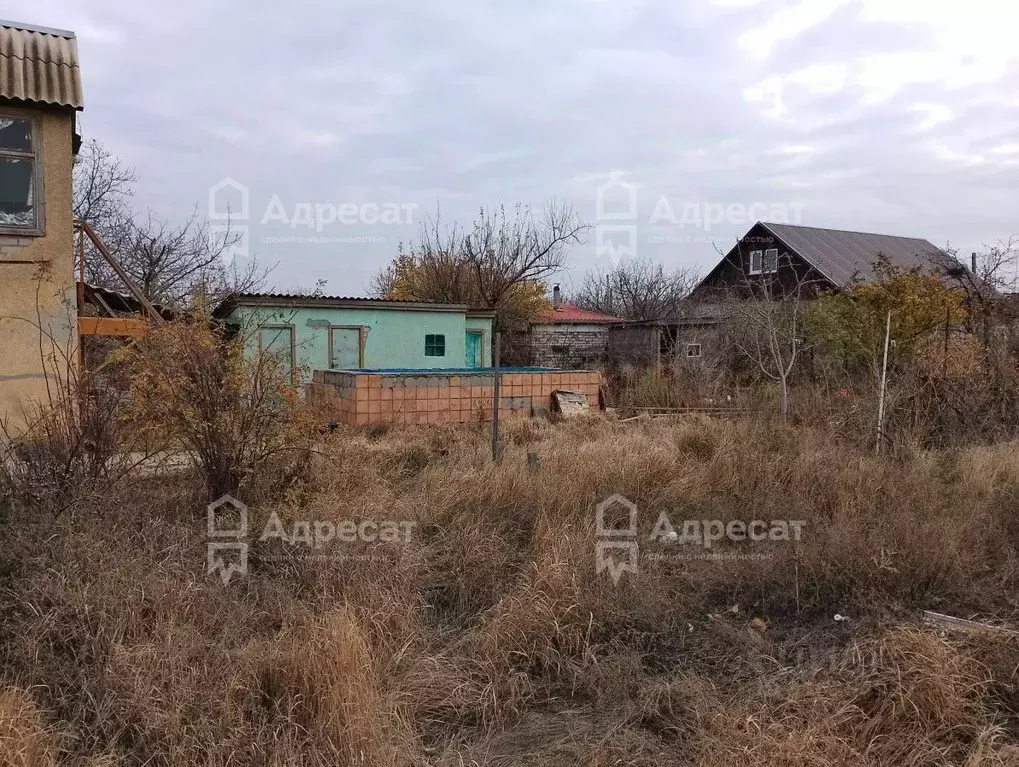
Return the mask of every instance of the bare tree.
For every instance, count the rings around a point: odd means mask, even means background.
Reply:
[[[138,213],[132,205],[137,174],[98,139],[90,139],[83,144],[74,173],[74,216],[90,224],[151,301],[183,307],[199,292],[208,300],[215,300],[230,293],[255,290],[264,285],[273,268],[260,266],[256,260],[227,262],[223,257],[238,241],[240,234],[231,230],[228,224],[224,235],[213,238],[206,222],[200,219],[196,208],[183,223],[174,224],[150,212]],[[89,242],[85,243],[86,278],[92,283],[122,291],[124,286],[108,263]]]
[[[444,225],[439,215],[422,225],[419,240],[406,252],[401,254],[374,279],[373,289],[376,294],[416,300],[427,300],[467,304],[474,308],[496,311],[498,326],[504,327],[516,317],[544,303],[542,280],[564,268],[569,245],[582,242],[588,227],[567,203],[554,201],[547,204],[539,215],[525,205],[516,205],[510,214],[505,207],[480,210],[478,217],[468,229],[456,224]]]
[[[813,294],[812,286],[807,278],[791,267],[783,272],[789,276],[786,282],[779,281],[783,261],[779,257],[773,272],[752,276],[744,273],[744,284],[731,294],[725,309],[733,344],[765,377],[777,383],[779,387],[779,413],[783,421],[787,420],[789,405],[789,382],[798,361],[808,348],[804,333],[806,302]]]
[[[175,305],[185,305],[191,296],[200,293],[208,299],[215,300],[233,292],[243,292],[258,289],[266,280],[271,269],[260,267],[254,259],[243,265],[225,260],[224,255],[238,240],[239,235],[231,231],[228,221],[224,236],[213,239],[207,223],[200,219],[196,209],[182,224],[173,224],[154,215],[151,211],[128,221],[114,233],[110,245],[124,267],[135,280],[149,299]],[[105,283],[112,278],[105,270],[109,268],[105,262],[95,264],[97,277]]]
[[[660,264],[642,259],[624,262],[607,272],[588,272],[579,289],[571,297],[574,303],[585,308],[636,321],[661,320],[675,320],[684,315],[684,300],[699,280],[693,270],[681,268],[668,271]]]
[[[130,218],[131,202],[137,177],[135,170],[128,166],[98,139],[92,138],[83,143],[79,152],[73,174],[73,214],[76,219],[86,221],[104,238]]]
[[[982,253],[973,253],[968,264],[959,259],[957,250],[949,247],[945,250],[954,260],[946,270],[948,278],[966,293],[968,313],[968,330],[977,335],[986,348],[992,344],[995,328],[1004,327],[1010,313],[1005,295],[1015,292],[1017,276],[1015,267],[1019,261],[1019,237],[1013,235],[990,246]]]
[[[510,289],[521,282],[537,282],[561,270],[565,266],[568,245],[581,243],[588,227],[566,202],[553,201],[546,204],[540,217],[535,216],[529,206],[516,205],[512,217],[502,205],[496,210],[482,210],[471,231],[462,239],[463,256],[473,268],[482,300],[486,308],[495,308]]]

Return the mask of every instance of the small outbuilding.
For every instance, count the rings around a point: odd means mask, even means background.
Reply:
[[[349,371],[391,369],[407,370],[470,369],[492,366],[492,328],[495,313],[469,310],[465,305],[384,300],[371,298],[267,293],[244,293],[229,298],[216,309],[215,316],[246,336],[253,348],[279,353],[289,360],[296,382],[309,383],[315,370]]]
[[[609,340],[609,329],[624,322],[621,318],[582,308],[562,300],[559,286],[554,286],[552,305],[530,323],[524,343],[529,364],[541,367],[576,370],[603,366],[607,360]]]

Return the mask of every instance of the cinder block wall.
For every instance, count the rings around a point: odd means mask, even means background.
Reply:
[[[313,373],[313,382],[306,387],[309,401],[338,423],[353,425],[387,423],[403,425],[441,423],[462,423],[488,421],[493,417],[494,377],[491,372],[446,374],[377,374],[318,370]],[[536,408],[551,406],[551,393],[556,389],[584,392],[591,408],[597,409],[601,375],[596,371],[506,373],[501,376],[500,417],[531,416]]]
[[[531,364],[536,366],[572,369],[583,369],[595,365],[604,364],[607,355],[609,326],[560,324],[562,325],[534,325],[531,331]]]

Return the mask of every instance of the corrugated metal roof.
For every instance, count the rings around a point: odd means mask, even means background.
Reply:
[[[925,239],[762,222],[763,226],[839,287],[845,287],[856,277],[868,282],[875,279],[874,264],[882,255],[893,265],[906,269],[920,268],[926,271],[941,273],[959,265],[957,261]]]
[[[606,324],[624,322],[620,318],[594,311],[581,308],[569,303],[562,302],[559,307],[551,307],[536,318],[534,322],[541,324]]]
[[[83,97],[76,39],[73,33],[64,31],[0,20],[0,98],[68,107],[78,110],[83,109]]]

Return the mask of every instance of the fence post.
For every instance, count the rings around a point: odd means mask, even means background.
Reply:
[[[497,464],[501,462],[501,449],[499,427],[500,411],[501,389],[500,352],[501,331],[496,331],[494,340],[493,369],[493,405],[492,440],[492,453],[493,461]]]

